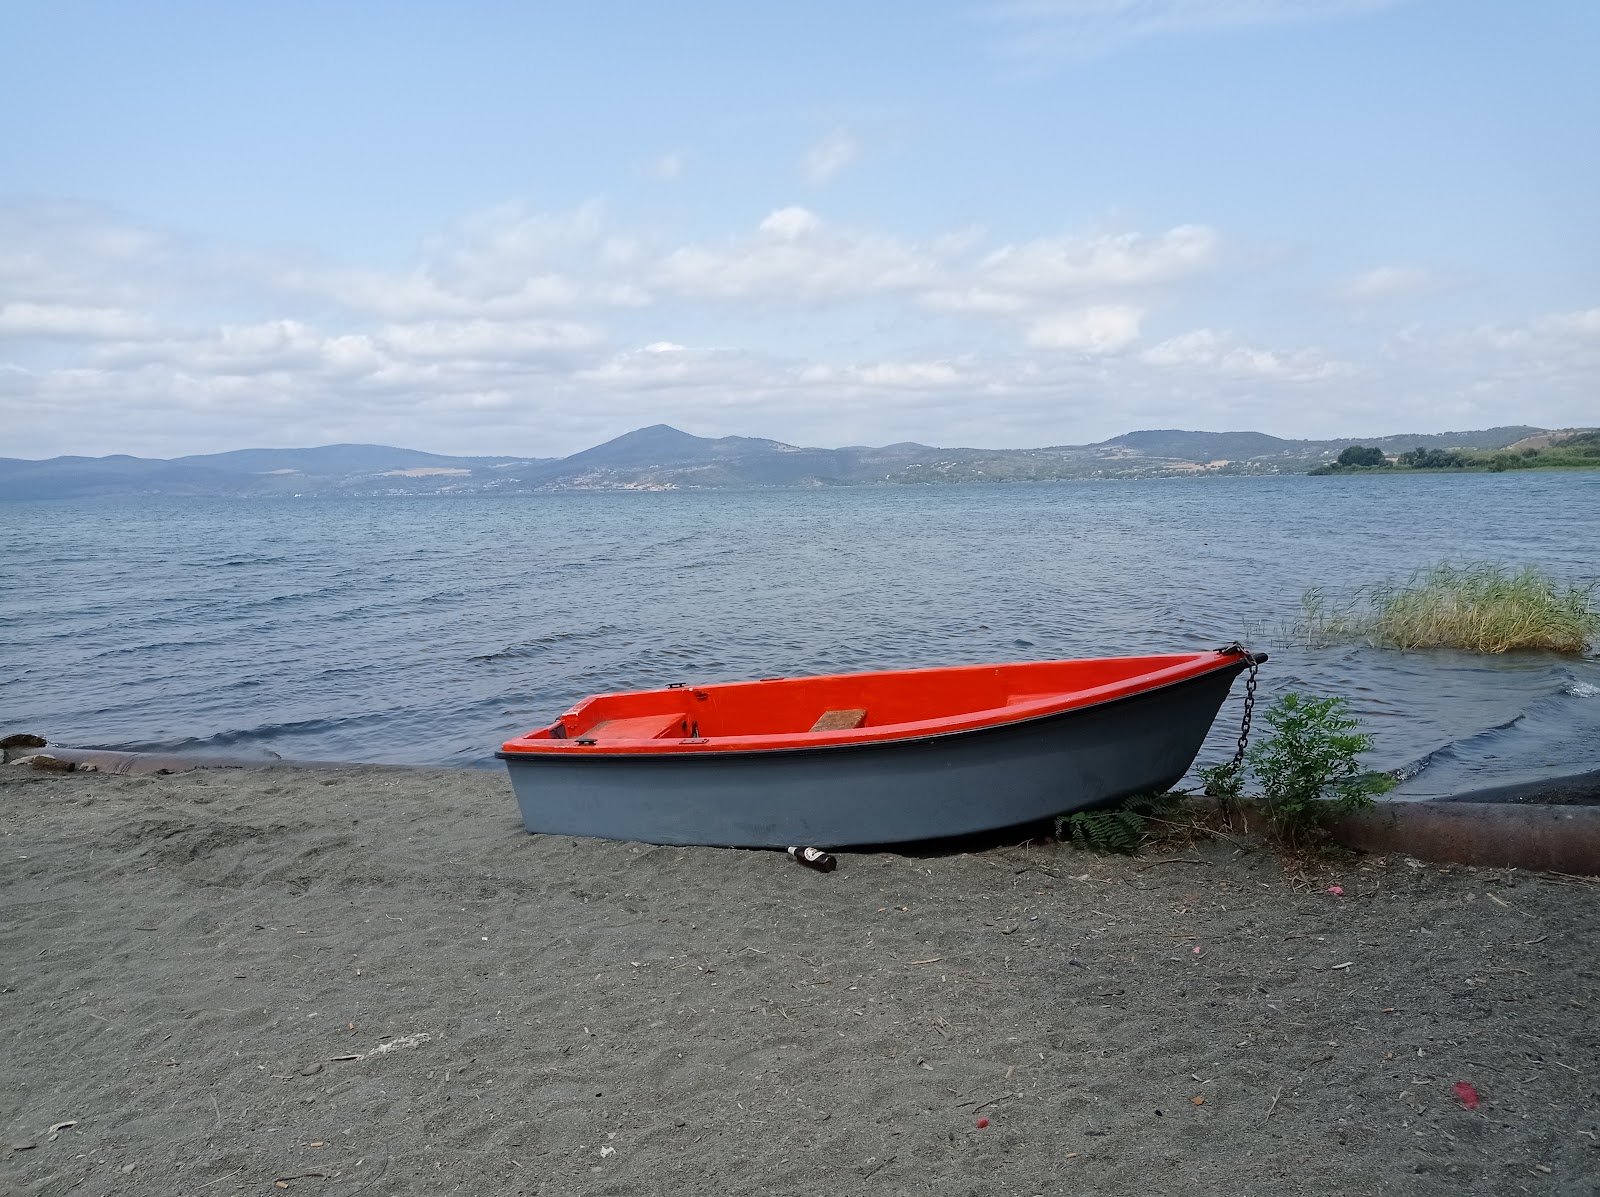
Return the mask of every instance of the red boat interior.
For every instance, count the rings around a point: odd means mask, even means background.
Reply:
[[[553,724],[504,743],[505,753],[642,752],[761,750],[808,747],[952,733],[1112,700],[1238,663],[1238,654],[1206,652],[1172,655],[1069,660],[788,678],[600,695],[585,699]]]

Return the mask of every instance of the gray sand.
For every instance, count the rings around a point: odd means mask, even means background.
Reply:
[[[379,769],[204,770],[176,776],[48,775],[0,768],[3,1089],[0,1176],[17,1193],[617,1193],[1589,1194],[1600,1175],[1600,1034],[1595,1030],[1599,887],[1576,879],[1428,866],[1397,858],[1287,868],[1277,855],[1220,839],[1141,859],[1106,859],[1039,844],[929,857],[850,853],[831,876],[807,871],[778,853],[666,848],[523,835],[504,778],[492,773]],[[1464,1080],[1483,1101],[1469,1112],[1451,1090]]]

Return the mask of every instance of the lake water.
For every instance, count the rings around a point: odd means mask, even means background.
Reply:
[[[660,685],[889,667],[1207,649],[1241,638],[1273,654],[1261,676],[1266,696],[1290,689],[1348,696],[1378,742],[1370,763],[1412,774],[1400,793],[1417,797],[1600,767],[1600,659],[1295,647],[1281,634],[1308,586],[1342,590],[1444,559],[1537,563],[1574,582],[1600,575],[1600,473],[1474,476],[1233,478],[769,492],[604,493],[438,499],[68,502],[0,504],[0,725],[71,744],[258,757],[488,766],[500,741],[545,722],[587,693]],[[1202,760],[1228,756],[1238,719],[1237,695],[1224,710]]]

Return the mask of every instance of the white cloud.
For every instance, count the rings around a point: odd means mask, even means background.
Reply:
[[[659,261],[649,286],[691,298],[725,301],[758,300],[777,303],[812,303],[857,299],[876,294],[927,285],[938,278],[937,264],[927,250],[883,235],[829,228],[807,209],[793,207],[776,210],[762,221],[755,236],[736,238],[719,246],[690,246],[671,251]]]
[[[942,388],[971,384],[982,377],[970,373],[953,360],[929,361],[888,361],[841,365],[813,365],[799,370],[796,377],[803,383],[829,385],[844,383],[857,384],[868,388],[913,389]]]
[[[1208,226],[1183,225],[1155,235],[1130,233],[1044,238],[982,252],[971,232],[911,244],[883,234],[831,227],[805,207],[791,206],[775,210],[760,222],[756,236],[736,238],[717,246],[687,246],[664,254],[647,285],[649,290],[724,301],[757,300],[777,304],[852,300],[890,292],[910,292],[923,308],[954,313],[1014,314],[1052,309],[1064,298],[1088,299],[1101,294],[1174,285],[1213,270],[1219,257],[1220,235]]]
[[[1035,348],[1070,351],[1090,355],[1104,355],[1122,352],[1138,340],[1143,313],[1142,309],[1125,305],[1095,305],[1076,310],[1057,313],[1038,319],[1028,330],[1026,343]]]
[[[524,277],[498,290],[490,288],[457,289],[442,284],[437,278],[421,271],[398,275],[369,270],[357,270],[286,276],[283,282],[329,298],[352,312],[398,319],[484,314],[507,316],[572,308],[585,296],[577,281],[558,274],[543,274]]]
[[[1566,373],[1600,367],[1600,308],[1545,314],[1525,321],[1482,325],[1446,340],[1447,352],[1492,355],[1501,360],[1492,367],[1498,369],[1512,368],[1532,374]]]
[[[758,227],[761,232],[770,234],[782,240],[793,241],[817,230],[820,226],[820,221],[812,212],[797,206],[791,206],[774,211],[761,221]]]
[[[1221,240],[1215,229],[1201,225],[1182,225],[1155,236],[1130,233],[1084,237],[1057,237],[1004,246],[987,255],[976,270],[981,285],[998,292],[1007,291],[1030,294],[1062,294],[1100,288],[1122,288],[1167,283],[1192,276],[1215,265]]]
[[[1334,292],[1337,297],[1346,301],[1359,303],[1411,297],[1437,289],[1443,283],[1435,274],[1423,268],[1414,266],[1394,265],[1379,267],[1350,276],[1336,284]]]
[[[1502,341],[1505,347],[1518,347],[1525,344],[1539,344],[1543,346],[1592,349],[1600,348],[1600,307],[1583,310],[1549,314],[1535,318],[1519,328],[1487,328],[1482,331],[1486,338]]]
[[[22,201],[0,204],[0,294],[34,303],[124,307],[152,302],[166,292],[168,279],[186,266],[184,251],[169,237],[136,226],[103,209],[87,204],[59,201]]]
[[[1600,307],[1546,316],[1535,322],[1535,326],[1553,335],[1567,337],[1592,346],[1600,344]]]
[[[1257,427],[1283,435],[1393,430],[1524,421],[1559,426],[1592,422],[1600,355],[1600,308],[1561,311],[1453,328],[1413,327],[1357,362],[1311,347],[1265,347],[1253,331],[1202,326],[1142,347],[1142,329],[1158,309],[1169,322],[1226,296],[1232,281],[1220,231],[1194,223],[1151,232],[1063,233],[1002,243],[974,227],[917,240],[832,223],[810,207],[778,207],[746,229],[684,245],[655,232],[614,227],[596,205],[548,214],[509,204],[461,221],[423,245],[414,263],[391,272],[353,263],[274,260],[258,254],[186,244],[88,208],[0,206],[0,408],[11,454],[144,451],[161,455],[253,444],[375,439],[453,451],[569,452],[619,430],[665,420],[700,431],[753,433],[812,443],[1065,443],[1181,419],[1189,426]],[[1393,265],[1349,276],[1373,295],[1417,282]],[[1284,403],[1293,388],[1330,383],[1311,405]]]
[[[578,369],[573,376],[578,382],[614,391],[645,393],[664,389],[696,388],[712,391],[725,386],[741,386],[759,382],[764,371],[755,356],[742,351],[711,348],[692,348],[668,342],[656,342],[641,349],[618,354],[600,363]]]
[[[1307,349],[1283,352],[1241,345],[1228,336],[1207,328],[1201,328],[1164,341],[1146,350],[1141,356],[1146,363],[1169,369],[1206,371],[1228,376],[1290,382],[1319,382],[1342,376],[1351,371],[1348,364],[1329,359],[1316,350]]]
[[[0,305],[0,337],[18,337],[33,336],[51,339],[107,340],[145,335],[153,330],[154,322],[145,315],[118,308],[92,307],[21,302]]]
[[[547,358],[568,351],[596,347],[605,340],[600,330],[577,323],[542,321],[501,322],[483,319],[458,322],[438,321],[386,327],[376,339],[384,348],[412,357],[446,359],[508,359]]]
[[[1012,314],[1022,312],[1032,305],[1031,298],[1014,291],[995,290],[977,286],[962,288],[937,288],[924,292],[920,297],[920,302],[929,309],[940,311],[976,314]]]
[[[532,212],[517,204],[500,205],[469,216],[424,245],[421,263],[405,272],[295,265],[277,268],[273,281],[284,291],[330,299],[353,313],[404,321],[443,317],[515,317],[596,307],[645,307],[654,299],[635,276],[645,248],[637,239],[607,231],[599,205],[590,203],[565,212]]]
[[[844,131],[835,131],[822,139],[807,152],[802,162],[802,173],[807,182],[818,187],[829,182],[858,157],[860,150],[858,142]]]
[[[645,172],[651,177],[663,182],[675,182],[683,176],[687,163],[686,154],[675,151],[661,155],[646,164]]]
[[[1402,0],[1003,0],[988,7],[989,17],[1006,30],[999,47],[1013,56],[1038,61],[1067,61],[1091,58],[1148,37],[1342,19],[1390,6]]]

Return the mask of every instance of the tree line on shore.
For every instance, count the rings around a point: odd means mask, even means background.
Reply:
[[[1405,470],[1499,472],[1510,470],[1545,468],[1600,468],[1600,431],[1592,430],[1570,435],[1551,442],[1547,447],[1527,446],[1520,449],[1484,450],[1428,448],[1418,447],[1402,452],[1391,460],[1380,447],[1353,445],[1343,450],[1334,462],[1309,471],[1315,475],[1360,472]]]

